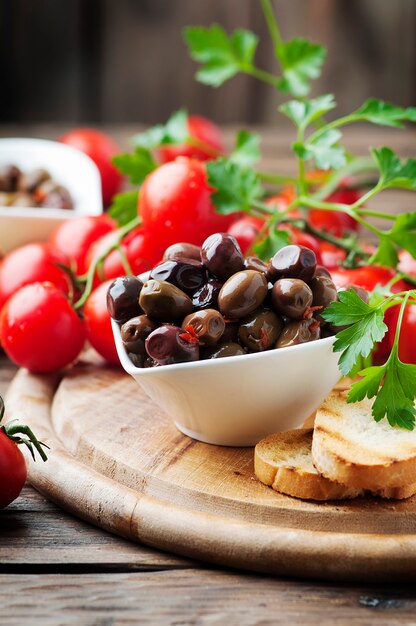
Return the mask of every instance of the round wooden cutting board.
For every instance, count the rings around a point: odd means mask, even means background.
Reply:
[[[85,361],[68,371],[62,381],[56,376],[36,376],[20,370],[11,386],[7,398],[8,418],[27,422],[50,447],[48,463],[28,461],[30,482],[46,496],[74,514],[107,530],[154,547],[219,564],[270,573],[327,579],[373,581],[416,578],[416,497],[402,502],[377,499],[357,499],[349,502],[313,503],[280,495],[255,480],[253,465],[253,448],[225,448],[199,443],[179,433],[168,417],[161,413],[127,374],[103,365]]]

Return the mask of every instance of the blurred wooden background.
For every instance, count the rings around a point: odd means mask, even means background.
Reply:
[[[0,123],[21,123],[58,121],[102,124],[126,122],[154,123],[165,120],[173,110],[185,105],[190,111],[205,114],[220,122],[268,123],[276,119],[276,108],[282,97],[270,88],[246,77],[237,77],[217,91],[193,81],[196,65],[189,59],[181,37],[181,29],[186,25],[220,23],[230,30],[239,27],[251,28],[263,39],[257,54],[257,64],[271,70],[276,67],[258,0],[0,0]],[[406,105],[416,104],[416,0],[274,0],[284,38],[301,35],[328,45],[329,57],[321,79],[315,84],[314,93],[335,92],[342,112],[348,111],[371,95]]]

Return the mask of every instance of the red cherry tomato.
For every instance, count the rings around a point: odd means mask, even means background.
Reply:
[[[248,215],[239,219],[228,228],[228,233],[235,237],[240,246],[241,249],[244,255],[250,247],[265,223],[263,219]]]
[[[103,203],[106,207],[111,203],[112,197],[120,190],[123,180],[121,175],[112,163],[112,157],[120,152],[120,150],[116,143],[106,134],[94,129],[86,128],[80,128],[69,131],[58,140],[85,153],[94,161],[100,173],[102,186]]]
[[[18,497],[25,483],[27,475],[25,460],[21,452],[13,441],[2,431],[0,431],[0,509],[4,508]]]
[[[179,241],[184,241],[199,245],[211,234],[217,232],[225,232],[234,220],[236,215],[225,216],[216,213],[210,197],[211,190],[207,181],[207,176],[204,165],[197,160],[185,158],[180,158],[172,162],[163,165],[154,171],[146,178],[139,195],[138,209],[143,221],[143,227],[158,243],[160,247],[165,249],[170,245]]]
[[[320,248],[322,263],[323,265],[332,271],[332,269],[337,269],[341,263],[345,260],[347,255],[346,251],[338,247],[331,243],[324,241],[320,241]]]
[[[265,204],[276,209],[278,212],[282,212],[286,210],[291,203],[295,200],[296,196],[295,188],[291,185],[286,185],[281,192],[270,197],[266,199]],[[295,219],[300,217],[300,213],[298,209],[292,209],[288,214],[288,216]]]
[[[3,260],[0,266],[0,310],[10,296],[25,285],[37,282],[47,281],[53,283],[58,289],[67,295],[69,288],[68,277],[64,271],[55,264],[60,263],[69,265],[67,257],[57,250],[53,250],[49,244],[36,243],[23,246],[9,253]]]
[[[25,367],[34,372],[49,372],[57,370],[69,364],[77,357],[83,346],[85,334],[83,323],[72,308],[66,297],[52,283],[40,282],[25,286],[11,296],[4,307],[0,316],[0,335],[3,348],[9,357],[20,366]]]
[[[158,153],[159,159],[161,163],[166,163],[175,159],[179,156],[183,156],[200,160],[201,161],[206,161],[217,157],[224,152],[222,133],[219,127],[208,119],[201,116],[189,116],[187,124],[188,128],[189,136],[195,140],[195,145],[178,145],[166,146],[159,148]]]
[[[121,248],[129,263],[133,273],[137,275],[150,269],[161,260],[164,251],[154,239],[144,231],[141,227],[137,227],[130,232],[121,242]],[[104,261],[102,268],[103,276],[105,280],[125,275],[126,271],[123,265],[121,256],[119,250],[112,250]],[[108,248],[116,239],[118,231],[112,231],[95,242],[91,248],[87,256],[88,266]]]
[[[101,356],[108,361],[115,364],[119,364],[119,360],[116,349],[111,326],[111,319],[108,312],[106,301],[108,288],[112,281],[107,281],[97,287],[88,298],[84,307],[84,315],[87,337],[90,343]]]
[[[314,228],[326,231],[338,237],[342,237],[346,232],[350,231],[357,232],[359,229],[359,224],[352,217],[341,212],[312,209],[308,215],[308,221]],[[352,189],[344,189],[340,188],[332,194],[325,200],[328,202],[352,205],[360,198],[361,194],[358,190]]]
[[[407,305],[405,308],[400,331],[399,346],[399,357],[402,362],[416,364],[416,309],[415,305]],[[393,346],[400,310],[400,306],[395,306],[388,310],[389,317],[385,320],[389,329],[388,333],[389,349]]]
[[[371,266],[364,266],[352,269],[331,269],[331,274],[333,282],[339,287],[343,287],[348,284],[354,284],[362,287],[368,291],[372,291],[377,285],[386,285],[397,273],[391,268],[373,265]],[[392,285],[392,292],[395,293],[412,288],[409,284],[401,280]]]
[[[86,259],[88,251],[92,244],[104,235],[116,229],[116,222],[107,215],[98,216],[84,216],[63,222],[51,236],[49,242],[53,248],[65,254],[66,256],[74,266],[77,275],[81,275],[85,273],[88,268]]]

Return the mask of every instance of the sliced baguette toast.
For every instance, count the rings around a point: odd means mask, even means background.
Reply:
[[[317,412],[312,445],[312,453],[313,463],[321,474],[330,479],[357,489],[365,489],[384,497],[408,497],[416,491],[416,430],[412,431],[391,427],[385,419],[376,423],[371,412],[371,401],[366,399],[358,403],[346,404],[347,392],[335,391],[325,401]]]
[[[255,448],[254,463],[256,476],[263,483],[282,493],[298,498],[322,501],[353,498],[363,493],[362,491],[343,486],[320,475],[313,465],[311,453],[312,429],[299,429],[271,435],[258,443]]]

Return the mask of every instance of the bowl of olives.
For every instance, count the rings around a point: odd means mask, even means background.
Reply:
[[[163,261],[142,277],[128,276],[115,279],[109,288],[107,300],[116,346],[122,366],[160,407],[172,417],[177,428],[186,435],[207,443],[230,446],[251,446],[269,434],[298,427],[313,413],[339,379],[338,355],[333,352],[334,331],[321,316],[322,310],[337,298],[337,291],[326,269],[316,264],[314,252],[302,246],[292,245],[281,248],[267,264],[255,257],[244,258],[236,240],[228,234],[218,233],[210,236],[200,247],[184,243],[176,244],[166,250]]]

